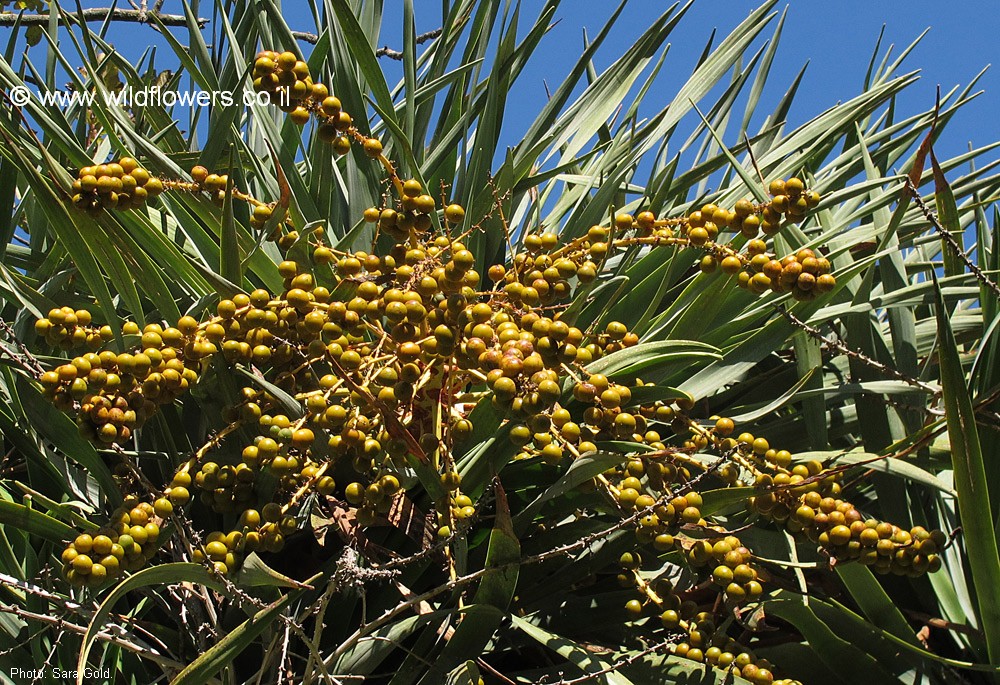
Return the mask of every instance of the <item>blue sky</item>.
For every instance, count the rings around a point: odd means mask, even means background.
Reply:
[[[776,101],[807,59],[810,64],[788,121],[794,127],[830,106],[858,94],[879,32],[885,27],[881,53],[892,43],[896,55],[926,29],[931,29],[904,63],[903,71],[921,69],[921,81],[904,92],[898,104],[900,113],[911,113],[931,107],[938,84],[945,90],[968,83],[981,69],[1000,57],[1000,2],[949,2],[918,0],[901,2],[848,0],[841,2],[801,2],[776,5],[778,13],[788,7],[784,30],[768,89],[764,95],[765,104]],[[545,83],[553,90],[573,64],[582,46],[584,29],[595,36],[615,6],[606,0],[565,0],[555,13],[557,21],[511,93],[504,127],[505,143],[514,145],[546,98]],[[759,3],[751,0],[697,0],[672,36],[666,64],[649,99],[649,114],[664,106],[690,73],[712,30],[717,29],[716,44]],[[1000,73],[991,68],[977,84],[984,92],[951,122],[938,146],[940,158],[963,153],[970,142],[977,147],[1000,139]],[[632,0],[595,61],[598,71],[607,66],[641,34],[649,20],[670,4],[656,0]],[[121,25],[111,29],[110,41],[130,59],[137,59],[148,44],[158,45],[158,67],[169,66],[170,49],[154,31],[133,25]],[[385,27],[376,44],[401,47],[402,0],[385,0]],[[439,27],[441,3],[437,0],[414,0],[418,33]],[[310,13],[304,0],[284,0],[284,16],[291,27],[314,31]],[[542,0],[523,0],[523,23],[529,23],[543,5]],[[399,74],[398,63],[383,59],[391,83]],[[163,12],[182,12],[179,0],[166,0]],[[44,65],[44,45],[32,50],[36,65]],[[211,3],[204,2],[199,15],[211,16]],[[88,0],[85,7],[107,6],[107,2]],[[730,131],[727,142],[735,142],[737,132]],[[0,29],[0,41],[6,38],[7,29]],[[185,32],[178,29],[178,38],[186,40]]]
[[[921,79],[902,94],[897,111],[911,114],[932,107],[938,84],[944,93],[956,85],[966,85],[987,65],[995,63],[976,84],[984,92],[950,123],[938,145],[939,157],[950,157],[965,151],[970,142],[978,147],[1000,139],[1000,2],[911,0],[904,3],[883,0],[777,3],[777,12],[788,11],[765,101],[776,102],[804,63],[810,62],[789,118],[789,125],[801,124],[832,105],[859,94],[879,34],[884,30],[880,58],[891,44],[895,56],[930,28],[902,65],[901,73],[920,69]],[[511,108],[504,130],[513,145],[545,98],[545,82],[553,90],[575,61],[583,45],[583,31],[595,36],[613,11],[615,2],[589,0],[565,0],[556,12],[556,23],[510,97]],[[716,44],[761,3],[753,0],[697,0],[670,38],[672,45],[656,88],[649,98],[652,108],[662,108],[687,78],[713,29],[717,29]],[[672,3],[650,0],[632,0],[623,13],[595,63],[599,71],[613,61],[644,30],[649,20]],[[439,26],[439,2],[415,0],[418,33]],[[399,46],[400,29],[387,20],[385,33],[377,44]],[[403,0],[385,0],[385,16],[402,16]],[[535,16],[544,4],[541,0],[526,0],[522,4],[524,16]],[[769,37],[776,19],[765,33]]]

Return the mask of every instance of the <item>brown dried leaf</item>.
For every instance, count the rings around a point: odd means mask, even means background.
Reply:
[[[913,166],[908,174],[910,183],[914,189],[918,188],[924,167],[926,158],[929,152],[933,155],[931,148],[936,126],[940,103],[940,88],[938,88],[933,118],[930,129],[920,145],[915,156]]]

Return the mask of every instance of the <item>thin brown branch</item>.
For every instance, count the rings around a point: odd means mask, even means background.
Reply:
[[[516,685],[516,683],[492,666],[481,657],[477,657],[476,662],[478,667],[487,671],[500,680],[509,685]]]
[[[110,21],[138,23],[151,23],[151,19],[154,15],[164,26],[187,26],[187,18],[181,15],[161,14],[155,11],[146,10],[102,8],[83,9],[82,15],[83,21],[105,21],[110,17]],[[12,26],[19,21],[21,26],[30,26],[34,25],[47,26],[50,20],[50,13],[32,14],[7,13],[0,13],[0,26]],[[79,12],[65,12],[60,17],[60,22],[67,20],[74,22],[78,21],[81,16]],[[198,17],[197,21],[200,28],[204,28],[210,20]]]
[[[713,466],[684,484],[678,490],[664,493],[657,501],[647,507],[638,510],[613,525],[582,537],[572,542],[516,561],[478,570],[450,580],[419,595],[413,597],[388,610],[372,621],[360,627],[350,636],[327,658],[326,663],[331,664],[368,634],[373,632],[399,615],[429,599],[472,583],[491,573],[508,568],[538,564],[560,556],[567,556],[589,547],[593,543],[629,526],[678,494],[689,489],[715,469],[717,465]]]
[[[934,211],[929,208],[920,196],[912,181],[907,178],[906,185],[909,193],[924,216],[941,236],[952,251],[965,265],[979,281],[993,292],[995,296],[1000,297],[1000,286],[986,275],[970,258],[951,232],[942,225]]]
[[[925,624],[930,627],[943,630],[948,630],[980,638],[982,633],[969,625],[952,622],[942,618],[932,616],[923,612],[905,609],[903,609],[903,613],[915,620]]]
[[[375,51],[376,57],[386,57],[396,60],[402,60],[404,56],[403,52],[391,48],[387,46],[383,46]],[[318,34],[301,31],[292,31],[292,36],[297,39],[312,44],[316,44],[319,40]],[[442,29],[439,28],[422,34],[417,35],[415,40],[416,44],[421,44],[437,37],[441,35]]]
[[[878,371],[883,374],[936,396],[940,393],[940,388],[910,377],[862,353],[850,348],[843,343],[823,335],[820,330],[800,320],[783,305],[775,304],[774,308],[788,321],[811,337],[826,345],[831,349],[858,361]]]
[[[299,40],[315,45],[319,40],[319,36],[313,33],[301,31],[292,31],[291,34],[295,39]]]
[[[49,629],[48,625],[43,625],[40,629],[30,634],[25,638],[19,641],[15,642],[7,649],[0,651],[0,659],[13,653],[30,645],[32,641],[42,637]]]
[[[404,56],[403,52],[392,49],[387,46],[384,46],[375,51],[376,57],[387,57],[396,60],[402,60]],[[416,36],[415,41],[418,45],[433,39],[441,35],[443,29],[439,28]]]
[[[26,621],[33,621],[55,627],[60,630],[82,635],[86,633],[87,627],[66,620],[59,617],[28,611],[18,606],[0,603],[0,612],[12,615]],[[95,639],[111,643],[156,663],[178,669],[183,668],[184,664],[156,653],[149,645],[140,645],[121,637],[102,630],[94,635]],[[122,629],[122,634],[128,634]]]
[[[768,184],[766,182],[755,157],[750,139],[744,130],[744,139],[746,147],[748,153],[753,167],[757,174],[761,184],[761,186],[766,192],[768,188]]]
[[[36,370],[25,364],[17,353],[0,343],[0,356],[4,355],[10,358],[10,359],[13,364],[29,374],[29,376],[37,378],[38,374]]]
[[[82,10],[83,21],[105,21],[110,17],[110,21],[150,24],[154,15],[163,26],[187,26],[187,18],[181,15],[160,14],[158,9],[163,2],[157,2],[152,10],[140,8],[134,9],[96,8]],[[0,14],[0,26],[12,26],[19,22],[23,26],[30,26],[34,25],[47,26],[50,20],[50,14],[22,14],[7,12]],[[396,60],[403,60],[404,53],[384,45],[375,51],[376,57],[386,57]],[[312,44],[319,43],[319,34],[303,31],[292,31],[291,34],[295,39]],[[422,44],[441,35],[442,29],[438,28],[416,36],[415,41],[417,45]],[[80,20],[80,13],[66,13],[59,18],[61,22],[67,20],[74,23]],[[197,18],[198,28],[204,28],[210,21],[205,18]]]
[[[89,622],[92,619],[97,606],[89,608],[69,598],[48,590],[40,586],[4,573],[0,573],[0,581],[6,586],[15,587],[23,592],[34,595],[53,605],[59,605],[60,611],[70,614],[76,615]],[[110,623],[106,626],[120,637],[127,638],[141,634],[144,638],[149,640],[161,649],[164,655],[169,655],[169,649],[159,638],[144,628],[135,619],[115,613],[115,618],[123,624]]]
[[[42,374],[44,370],[40,363],[17,336],[11,326],[4,321],[0,319],[0,330],[6,333],[17,349],[16,353],[5,346],[0,346],[0,351],[5,353],[23,369],[29,373],[32,377],[37,379]]]

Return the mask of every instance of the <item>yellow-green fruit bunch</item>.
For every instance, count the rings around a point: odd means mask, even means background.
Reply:
[[[111,351],[89,352],[76,357],[41,375],[39,379],[44,394],[61,410],[74,412],[80,433],[100,446],[125,443],[131,438],[133,430],[156,412],[158,406],[172,402],[187,390],[198,378],[197,372],[188,363],[205,351],[203,341],[194,339],[193,334],[199,326],[191,317],[185,317],[180,323],[187,333],[172,327],[164,329],[159,324],[150,324],[140,333],[138,326],[130,322],[122,326],[125,335],[140,335],[140,351],[117,354]]]
[[[682,641],[672,646],[671,653],[675,656],[710,665],[723,671],[730,672],[756,685],[802,685],[799,681],[790,679],[774,679],[771,662],[758,657],[720,630],[716,630],[711,615],[707,612],[701,612],[688,621],[680,621],[679,627],[684,637]],[[660,619],[666,625],[674,622],[675,611],[667,610]]]
[[[250,226],[255,230],[260,230],[264,228],[267,223],[271,218],[274,211],[274,204],[256,204],[253,208],[250,219]],[[275,241],[282,237],[282,227],[279,222],[279,225],[275,226],[273,232],[268,236],[268,240]]]
[[[751,510],[781,524],[792,534],[816,543],[829,557],[840,562],[858,561],[881,573],[917,576],[938,570],[942,565],[938,555],[946,540],[944,533],[938,530],[929,532],[918,525],[908,532],[892,524],[865,517],[852,503],[840,498],[842,473],[825,468],[821,462],[813,460],[792,465],[792,456],[788,451],[772,449],[766,439],[742,432],[737,439],[726,438],[719,444],[723,449],[733,450],[756,475],[754,483],[758,493],[747,501]]]
[[[341,101],[336,96],[327,95],[316,99],[313,108],[321,122],[317,131],[317,135],[320,140],[331,145],[335,154],[342,156],[348,153],[351,148],[351,138],[355,131],[351,115],[342,109]],[[382,153],[382,146],[379,140],[375,138],[364,138],[364,152],[371,158],[376,158]]]
[[[746,199],[738,201],[731,211],[709,203],[690,213],[682,220],[681,231],[693,245],[707,247],[712,251],[701,260],[700,267],[703,272],[712,272],[718,267],[728,275],[739,275],[738,286],[759,294],[771,290],[778,293],[791,293],[796,300],[808,300],[833,289],[836,281],[830,270],[830,262],[807,248],[780,259],[768,253],[766,242],[758,237],[761,233],[766,237],[775,236],[784,224],[801,222],[820,201],[819,193],[805,189],[801,179],[793,177],[786,180],[774,180],[769,187],[771,202],[756,204]],[[737,231],[748,239],[744,255],[722,248],[715,243],[720,231]]]
[[[608,249],[608,228],[593,226],[587,235],[594,241],[571,247],[558,248],[559,239],[555,233],[528,234],[524,239],[525,251],[514,256],[510,270],[501,265],[493,265],[488,272],[489,277],[513,304],[533,306],[554,304],[568,298],[572,290],[570,279],[575,277],[581,285],[589,283],[596,279],[598,267],[594,260],[601,260]]]
[[[710,202],[690,212],[675,223],[680,234],[684,236],[695,246],[711,246],[723,231],[737,232],[748,239],[756,239],[762,234],[766,237],[777,235],[784,224],[801,222],[820,201],[820,195],[814,190],[805,190],[802,180],[793,177],[786,180],[779,179],[772,182],[769,189],[773,197],[769,202],[756,204],[746,199],[738,200],[732,209],[727,209]],[[616,224],[621,231],[633,228],[641,235],[657,235],[656,229],[665,222],[659,221],[649,212],[642,212],[632,221],[629,215],[621,215],[616,218]]]
[[[242,465],[210,464],[201,466],[201,499],[221,512],[245,505],[238,492],[251,489],[250,482],[259,470],[274,476],[281,492],[290,493],[305,487],[330,495],[336,484],[325,472],[331,459],[346,459],[366,479],[349,484],[344,494],[358,506],[359,521],[373,521],[378,513],[386,513],[400,485],[391,461],[404,455],[407,446],[387,433],[381,413],[401,405],[413,406],[409,427],[430,453],[434,426],[429,404],[437,401],[437,391],[426,394],[415,386],[424,374],[425,366],[446,352],[449,315],[435,306],[436,285],[422,294],[416,290],[377,286],[378,274],[396,262],[391,256],[381,259],[358,253],[336,259],[335,270],[356,290],[354,299],[330,302],[331,295],[293,262],[283,262],[278,269],[285,279],[285,291],[277,298],[262,290],[219,302],[218,316],[204,325],[205,337],[216,344],[229,362],[249,362],[259,367],[282,388],[300,392],[306,416],[295,423],[268,397],[244,388],[244,400],[230,418],[259,428],[259,435],[242,450]],[[364,335],[374,325],[390,333],[385,349],[396,355],[378,357]],[[445,434],[453,441],[472,431],[469,421],[453,415],[445,427]],[[169,490],[170,499],[186,501],[191,496],[189,475],[178,476],[184,479]],[[413,264],[399,264],[400,285],[411,283],[413,265],[419,266],[427,255],[423,252]],[[339,371],[314,377],[311,372],[328,362],[337,364]],[[443,258],[447,251],[435,243],[427,250]],[[417,343],[422,327],[436,335]],[[464,248],[445,239],[445,246],[459,254]],[[436,372],[424,381],[438,385],[441,376]],[[412,284],[421,289],[431,284],[423,278]],[[314,359],[312,368],[303,365],[304,359]],[[329,248],[316,248],[319,254],[330,252]],[[330,263],[331,252],[321,262]],[[463,298],[451,298],[453,306]]]
[[[770,477],[770,473],[781,473],[795,484],[801,483],[808,475],[816,475],[823,471],[822,463],[813,460],[796,466],[793,474],[790,470],[793,457],[789,451],[772,447],[767,439],[748,432],[741,432],[736,438],[728,437],[734,431],[734,423],[729,418],[719,418],[711,434],[718,448],[727,452],[735,451],[733,456],[738,455],[753,473]],[[821,479],[811,482],[808,487],[824,494],[837,495],[841,490],[839,473],[834,472]]]
[[[651,586],[642,583],[643,588],[647,593],[647,604],[656,607],[662,627],[670,633],[676,633],[680,639],[669,647],[672,655],[708,665],[726,672],[731,672],[753,683],[787,685],[802,685],[799,681],[788,679],[775,679],[770,662],[762,658],[758,658],[746,647],[729,636],[724,629],[717,627],[715,615],[708,611],[699,611],[698,605],[690,599],[683,601],[674,592],[669,582],[658,580]],[[637,557],[632,553],[625,553],[620,560],[624,573],[619,575],[619,581],[624,586],[635,585],[635,570],[637,566]],[[634,598],[625,605],[626,613],[631,620],[642,619],[645,611],[643,602]]]
[[[206,167],[199,165],[192,167],[190,172],[192,180],[195,186],[192,190],[207,192],[213,201],[220,205],[224,201],[226,189],[229,181],[228,174],[218,174],[210,172]]]
[[[690,567],[711,569],[710,580],[723,591],[727,599],[735,603],[754,600],[760,597],[763,590],[756,571],[750,564],[752,553],[734,536],[730,535],[722,538],[695,540],[686,551],[686,557]]]
[[[789,532],[814,542],[828,555],[839,562],[856,561],[878,572],[915,577],[939,570],[942,564],[939,554],[948,540],[941,530],[928,531],[920,526],[914,526],[909,532],[890,523],[866,517],[850,502],[822,494],[818,491],[800,492],[814,483],[796,486],[792,479],[802,481],[803,473],[794,471],[803,465],[797,465],[791,474],[780,474],[758,478],[758,487],[779,488],[751,498],[750,504],[754,510],[784,525]]]
[[[73,181],[72,188],[73,195],[72,200],[75,207],[90,211],[97,211],[101,209],[123,209],[138,208],[161,193],[164,188],[162,181],[140,166],[136,160],[130,157],[124,157],[116,162],[86,167],[79,170],[77,179]]]
[[[284,513],[282,507],[274,502],[269,502],[260,511],[252,508],[243,510],[239,517],[238,526],[229,532],[213,531],[206,536],[204,543],[193,550],[192,559],[197,562],[209,561],[217,573],[229,575],[240,569],[246,556],[254,552],[278,552],[283,549],[285,536],[295,531],[298,523],[295,518]]]
[[[205,461],[194,475],[194,484],[199,493],[199,498],[203,504],[219,513],[230,513],[243,511],[250,507],[255,501],[254,485],[255,475],[252,469],[244,463],[221,465],[214,461]]]
[[[670,539],[656,541],[653,548],[658,552],[670,551],[677,543],[683,554],[683,558],[692,570],[708,571],[708,579],[725,597],[732,605],[757,600],[762,594],[763,590],[756,570],[751,566],[752,554],[737,537],[730,535],[707,539],[692,539],[684,537],[676,541],[673,535],[662,533],[657,537]],[[625,552],[618,561],[626,573],[619,575],[619,581],[624,587],[637,586],[642,594],[647,594],[647,585],[636,580],[642,557],[640,551]],[[664,599],[662,593],[658,594],[650,595],[658,605],[669,604],[670,596]],[[661,585],[668,584],[662,577],[656,582]],[[635,572],[633,577],[629,575],[629,571]]]
[[[774,181],[770,187],[773,197],[769,203],[756,204],[744,198],[730,210],[710,203],[677,218],[658,218],[648,209],[635,216],[625,213],[616,215],[611,227],[593,226],[584,235],[557,249],[558,237],[553,233],[527,235],[524,240],[525,252],[515,256],[511,272],[501,266],[491,269],[489,276],[515,298],[525,289],[529,300],[535,297],[533,290],[554,290],[554,302],[567,292],[564,286],[552,284],[559,274],[564,280],[575,275],[582,284],[595,279],[600,265],[617,250],[638,246],[689,246],[703,249],[706,253],[699,263],[701,272],[710,273],[719,268],[728,275],[739,275],[738,284],[759,294],[769,289],[791,294],[798,299],[809,299],[832,289],[836,281],[830,273],[829,262],[807,249],[779,260],[768,252],[767,238],[777,234],[784,224],[802,221],[821,199],[817,192],[805,189],[800,178]],[[735,232],[749,239],[743,252],[731,247],[721,235]],[[541,281],[538,274],[549,274]]]
[[[401,196],[395,206],[382,208],[373,207],[365,210],[364,221],[377,224],[378,228],[397,240],[402,241],[407,239],[411,231],[417,234],[425,234],[433,225],[432,215],[436,212],[436,200],[424,190],[420,182],[412,178],[400,183]],[[460,285],[475,264],[475,257],[467,250],[460,250],[461,254],[455,251],[444,273],[446,281]],[[464,210],[460,205],[452,204],[445,208],[444,217],[449,224],[459,224],[464,218]]]
[[[661,434],[648,424],[652,421],[670,423],[672,431],[679,434],[688,429],[690,423],[684,416],[682,407],[691,407],[688,398],[678,399],[676,408],[661,401],[627,410],[622,408],[631,402],[631,389],[610,382],[602,374],[594,374],[574,384],[574,400],[594,404],[583,411],[583,425],[568,424],[560,429],[565,433],[566,427],[573,426],[572,432],[583,439],[577,446],[578,452],[596,450],[595,442],[625,440],[649,446],[651,452],[633,455],[620,467],[611,469],[602,475],[599,483],[626,515],[643,512],[636,524],[635,533],[637,541],[662,553],[674,549],[676,532],[685,524],[704,525],[701,510],[703,503],[701,495],[693,489],[681,495],[694,473],[704,472],[707,467],[680,450],[668,449]],[[682,449],[692,451],[706,447],[702,444],[697,447],[687,441]],[[637,381],[638,387],[653,387],[652,383]]]
[[[190,171],[193,185],[190,189],[196,192],[207,192],[213,201],[220,205],[224,202],[229,179],[228,174],[219,174],[211,172],[205,167],[201,165],[195,165]],[[273,205],[264,203],[234,191],[234,196],[251,203],[253,208],[250,219],[250,227],[256,230],[263,228],[273,213]],[[274,240],[278,239],[282,233],[279,225],[269,239]]]
[[[634,412],[629,410],[632,404],[632,393],[630,388],[612,381],[602,374],[592,374],[572,385],[572,395],[575,401],[587,405],[582,416],[581,434],[584,440],[591,442],[622,439],[646,442],[647,438],[654,438],[649,442],[659,442],[659,434],[649,434],[646,416],[651,407],[637,407]],[[606,347],[598,344],[602,336],[598,336],[598,342],[579,348],[576,355],[579,359],[581,351],[586,351],[586,357],[599,358],[605,354]],[[617,337],[616,341],[628,348],[638,343],[638,339],[633,332]],[[608,327],[613,329],[626,328],[618,322],[611,322]]]
[[[469,496],[461,493],[456,490],[450,492],[446,501],[439,503],[436,517],[438,528],[438,537],[442,539],[450,536],[453,532],[451,528],[452,523],[463,528],[467,527],[477,512],[473,502]],[[446,477],[441,480],[445,488],[449,486]]]
[[[253,67],[253,87],[258,92],[266,92],[276,97],[271,104],[276,104],[283,111],[287,112],[293,121],[300,126],[306,124],[311,116],[308,105],[310,100],[321,101],[328,96],[328,90],[324,85],[314,83],[310,75],[308,65],[291,52],[262,51],[256,55]]]
[[[692,471],[703,469],[685,455],[676,453],[649,459],[647,464],[643,458],[635,457],[629,460],[624,473],[614,468],[603,475],[612,486],[611,491],[617,504],[627,513],[643,510],[655,504],[653,511],[640,518],[636,531],[636,539],[642,544],[652,544],[657,551],[664,552],[674,548],[674,535],[682,524],[697,524],[702,522],[701,509],[703,502],[701,495],[693,490],[684,495],[676,495],[663,502],[658,500],[658,495],[666,495],[675,483],[683,486],[691,477]],[[665,445],[660,441],[658,432],[650,431],[641,436],[632,436],[632,440],[638,438],[653,450],[665,450]],[[648,477],[644,483],[642,479],[644,474]]]
[[[192,478],[189,472],[190,466],[186,464],[180,467],[173,476],[169,485],[164,492],[164,497],[168,499],[172,505],[178,506],[182,506],[188,503],[191,497]]]
[[[580,358],[581,353],[591,356],[588,346],[583,346],[584,334],[574,327],[569,327],[561,349],[554,346],[550,336],[554,328],[558,331],[565,327],[564,322],[538,319],[532,326],[533,335],[545,332],[549,333],[533,340],[509,337],[515,330],[502,325],[498,329],[501,339],[506,338],[499,356],[490,349],[479,356],[484,368],[490,368],[486,379],[493,391],[492,406],[512,420],[507,429],[510,441],[522,450],[518,458],[537,456],[550,463],[560,462],[566,450],[575,455],[596,450],[594,442],[601,430],[586,423],[577,423],[567,408],[559,405],[562,377],[558,370],[561,364]],[[630,398],[629,388],[609,384],[606,389],[621,393]],[[618,422],[619,429],[623,431],[630,429],[623,420]]]
[[[465,341],[458,359],[463,368],[477,368],[486,374],[486,383],[493,391],[492,405],[518,423],[525,422],[543,409],[553,409],[561,394],[560,364],[575,361],[590,352],[584,346],[585,336],[581,330],[564,322],[535,314],[521,316],[520,326],[500,309],[500,313],[494,313],[488,304],[480,303],[473,306],[461,320]],[[566,427],[564,439],[576,443],[581,437],[568,412],[563,410],[552,413],[552,418],[558,428]],[[528,425],[529,433],[549,432],[548,419],[541,425]],[[526,444],[528,439],[520,439],[521,432],[515,424],[511,429],[511,440]],[[499,343],[499,348],[494,346],[494,339]]]
[[[738,285],[759,294],[770,290],[779,293],[791,293],[795,300],[808,300],[818,295],[830,292],[836,284],[836,278],[830,273],[831,267],[829,260],[819,256],[812,249],[804,249],[778,260],[764,252],[756,252],[745,267],[723,261],[722,268],[726,273],[739,273]]]
[[[91,350],[96,350],[112,339],[114,335],[110,326],[92,326],[92,315],[87,309],[75,310],[65,307],[51,309],[46,317],[35,322],[35,331],[51,347],[69,350],[86,346]]]
[[[739,645],[731,640],[724,641],[721,646],[699,640],[700,646],[687,641],[674,645],[671,651],[673,655],[701,663],[706,663],[720,669],[733,673],[755,685],[803,685],[800,681],[792,679],[775,679],[770,661],[763,659],[757,659],[750,651],[739,651]],[[692,633],[688,633],[691,640]]]
[[[278,407],[268,405],[266,398],[257,397],[242,406],[241,413],[251,427],[255,425],[259,434],[241,451],[242,463],[235,467],[235,474],[249,478],[260,472],[269,474],[277,482],[276,501],[287,501],[286,509],[305,492],[311,491],[327,497],[335,492],[336,482],[328,473],[337,461],[348,462],[361,479],[350,482],[344,489],[344,498],[357,509],[357,518],[361,525],[372,525],[380,514],[387,514],[394,499],[401,489],[398,467],[407,448],[405,443],[390,436],[385,427],[380,409],[388,411],[415,393],[410,385],[417,380],[415,364],[409,363],[398,373],[391,367],[382,369],[368,391],[379,391],[373,403],[344,387],[344,379],[328,373],[319,379],[319,389],[305,392],[306,416],[293,424],[286,415],[275,411]],[[411,427],[419,433],[422,449],[429,454],[436,448],[429,442],[436,439],[425,421],[424,410],[417,404]],[[337,349],[341,366],[351,377],[361,363],[357,351]],[[220,491],[216,489],[209,504],[218,508]]]
[[[74,586],[99,586],[107,580],[116,578],[124,571],[140,570],[155,553],[163,520],[171,515],[173,508],[170,501],[161,497],[152,504],[141,502],[131,495],[112,515],[108,526],[93,533],[82,533],[68,544],[61,555],[63,576]]]
[[[352,427],[341,430],[339,440],[323,445],[317,438],[317,431],[322,435],[324,428],[331,433],[348,422],[348,410],[339,404],[320,409],[315,401],[318,395],[310,397],[312,408],[318,412],[308,417],[312,420],[307,428],[299,422],[293,427],[285,414],[262,414],[255,422],[259,434],[242,451],[242,463],[234,467],[237,476],[248,481],[261,471],[268,473],[277,484],[279,493],[297,493],[308,487],[324,495],[332,494],[336,486],[332,476],[326,475],[331,463],[326,458],[331,449],[335,456],[345,438],[350,442],[368,441],[358,428],[370,429],[371,422],[360,417],[350,423]],[[219,504],[219,490],[216,490],[212,506],[223,512],[225,503]],[[399,490],[398,480],[392,490],[386,479],[382,488],[390,495]],[[366,446],[370,456],[377,456],[376,444],[374,440]],[[367,472],[371,464],[355,470]]]
[[[394,498],[401,488],[397,473],[391,470],[391,466],[387,469],[368,464],[356,464],[361,467],[354,470],[360,474],[371,474],[369,484],[365,485],[357,480],[348,484],[345,489],[345,499],[352,505],[357,507],[357,519],[360,525],[370,525],[375,522],[379,514],[387,514]],[[374,446],[369,443],[369,450]],[[446,521],[439,525],[447,525]]]
[[[314,114],[320,122],[317,132],[318,139],[331,145],[336,155],[345,155],[350,151],[353,137],[360,141],[367,156],[373,159],[381,157],[382,145],[378,139],[359,134],[354,126],[351,115],[343,110],[341,102],[337,97],[331,95],[326,85],[312,81],[307,64],[299,59],[291,52],[261,51],[256,57],[253,69],[255,90],[276,96],[279,108],[288,113],[293,122],[301,126],[306,124]]]
[[[692,227],[703,226],[708,233],[712,232],[711,228],[737,230],[746,238],[753,239],[762,233],[766,236],[774,236],[779,232],[784,222],[798,223],[804,219],[810,210],[816,207],[821,199],[819,193],[813,190],[806,190],[801,179],[793,177],[786,180],[776,179],[769,184],[769,193],[772,197],[769,202],[757,204],[745,199],[738,201],[731,211],[718,208],[714,205],[706,205],[699,211],[691,213],[688,218],[689,232]]]
[[[694,490],[686,494],[673,497],[667,503],[657,505],[652,512],[640,519],[637,537],[640,542],[648,543],[652,542],[657,548],[664,551],[672,548],[672,540],[663,538],[657,539],[662,534],[675,532],[683,524],[698,524],[703,521],[700,509],[703,503],[701,495]],[[655,484],[651,482],[644,485],[634,476],[627,477],[618,484],[617,502],[626,512],[645,509],[657,501],[650,493],[663,490],[671,483],[667,474],[662,483]],[[674,463],[658,464],[661,474],[678,473],[679,469]]]
[[[203,543],[192,550],[192,559],[197,562],[210,561],[216,572],[227,575],[239,570],[247,554],[254,552],[278,552],[283,549],[285,537],[297,529],[299,523],[288,511],[289,507],[273,501],[267,502],[260,506],[254,488],[257,473],[243,462],[232,466],[205,459],[192,478],[191,472],[200,460],[196,457],[178,467],[164,494],[164,501],[173,506],[183,506],[191,500],[191,488],[197,489],[202,504],[218,513],[239,513],[238,525],[228,532],[214,531],[207,535]],[[332,492],[332,487],[324,489],[317,487],[317,491]]]

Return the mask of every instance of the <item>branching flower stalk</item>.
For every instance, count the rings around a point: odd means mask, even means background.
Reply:
[[[358,629],[325,659],[304,623],[284,615],[285,634],[275,644],[279,666],[291,659],[287,643],[293,635],[308,647],[309,671],[326,678],[339,657],[400,615],[506,567],[523,567],[574,554],[627,529],[631,548],[620,555],[618,581],[637,593],[624,607],[629,621],[655,626],[671,637],[655,647],[763,683],[776,682],[767,663],[727,636],[728,616],[761,600],[766,589],[753,552],[718,517],[703,493],[737,488],[754,525],[776,525],[837,563],[859,562],[878,572],[917,576],[939,569],[945,534],[863,517],[843,492],[843,472],[833,464],[799,460],[722,416],[699,418],[694,399],[624,372],[596,372],[595,361],[615,362],[642,348],[639,334],[616,320],[580,329],[562,314],[620,251],[695,248],[700,255],[690,272],[720,272],[729,286],[803,301],[825,296],[838,285],[828,260],[812,249],[777,255],[772,237],[808,216],[821,199],[796,176],[768,183],[769,202],[737,201],[731,209],[708,203],[678,216],[618,213],[564,243],[554,231],[528,232],[516,247],[496,188],[492,194],[510,254],[499,264],[473,252],[481,228],[460,204],[435,199],[416,179],[402,179],[377,138],[364,134],[338,100],[292,52],[262,51],[253,62],[254,89],[271,94],[295,124],[318,120],[318,136],[339,157],[357,147],[386,174],[384,200],[362,213],[379,238],[369,252],[331,247],[322,227],[302,236],[279,202],[267,203],[233,188],[229,177],[196,165],[187,180],[158,178],[130,157],[80,169],[72,189],[74,206],[89,213],[138,210],[162,193],[192,193],[220,205],[229,196],[252,207],[251,229],[269,233],[284,258],[277,266],[282,292],[260,288],[219,299],[212,315],[121,327],[130,351],[110,350],[115,331],[85,309],[55,308],[35,324],[37,336],[69,357],[50,368],[26,368],[48,400],[74,418],[80,432],[109,458],[123,461],[151,418],[189,392],[212,393],[223,414],[199,446],[178,464],[162,487],[117,468],[124,504],[99,528],[69,539],[61,557],[63,578],[71,585],[96,590],[155,561],[165,538],[175,530],[182,543],[173,552],[212,568],[235,598],[258,609],[265,605],[239,588],[248,556],[282,552],[289,538],[312,526],[308,518],[349,508],[354,546],[366,530],[391,523],[397,505],[426,506],[431,521],[419,551],[380,563],[362,547],[359,553],[378,580],[393,578],[408,564],[443,559],[441,585],[414,595]],[[476,432],[474,407],[492,408],[496,424],[486,424],[509,460],[537,465],[546,478],[610,452],[621,459],[576,488],[599,493],[617,523],[546,552],[462,574],[456,562],[455,543],[501,506],[482,483],[467,486],[462,445]],[[862,356],[800,321],[779,303],[778,311],[797,327],[831,347],[929,393],[937,389]],[[696,581],[678,588],[667,574],[644,576],[644,562],[666,558],[688,567]],[[195,530],[184,508],[225,521],[221,530]],[[206,379],[240,378],[229,391]],[[216,606],[206,599],[214,630],[218,624]],[[706,611],[692,597],[710,596]],[[459,608],[471,599],[457,592]]]

